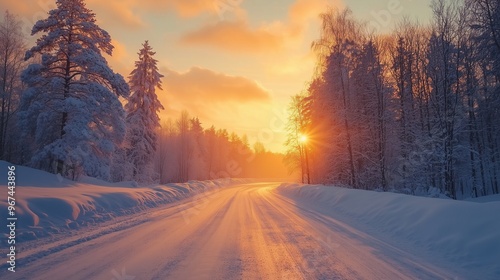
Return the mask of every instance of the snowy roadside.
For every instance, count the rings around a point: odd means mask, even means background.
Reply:
[[[21,166],[16,166],[16,191],[15,195],[16,203],[15,210],[17,221],[17,240],[22,242],[48,236],[67,231],[112,220],[120,216],[133,214],[152,208],[179,201],[202,193],[216,191],[221,187],[250,181],[248,179],[222,179],[206,181],[190,181],[186,183],[173,183],[165,185],[156,185],[148,187],[135,187],[133,182],[111,183],[87,177],[77,182],[64,179],[59,176],[38,170]],[[6,221],[8,205],[6,199],[1,199],[0,206],[1,219]],[[8,191],[6,182],[0,182],[0,189],[4,198]],[[0,170],[7,170],[8,163],[0,160]],[[7,235],[6,229],[2,229],[2,234]]]
[[[492,201],[483,203],[411,196],[407,195],[348,189],[330,186],[291,184],[282,184],[277,188],[278,192],[291,199],[298,205],[303,205],[305,209],[313,209],[328,216],[338,218],[347,222],[352,226],[360,226],[366,231],[411,249],[410,251],[423,252],[429,255],[445,261],[478,277],[477,279],[500,279],[500,201]]]

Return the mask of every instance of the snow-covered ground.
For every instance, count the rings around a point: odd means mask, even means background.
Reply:
[[[180,201],[173,206],[167,205],[136,214],[120,217],[97,227],[82,228],[74,234],[26,242],[19,248],[18,263],[15,279],[213,279],[428,279],[496,279],[480,274],[469,274],[461,268],[455,266],[447,267],[441,262],[435,262],[389,241],[385,241],[371,234],[355,228],[348,223],[313,210],[308,205],[280,195],[276,190],[280,183],[264,183],[239,184],[222,188],[217,192]]]
[[[398,243],[405,247],[451,262],[477,276],[477,279],[500,279],[500,205],[499,196],[486,197],[469,201],[457,201],[446,199],[419,197],[399,194],[375,192],[342,188],[331,186],[291,184],[283,184],[277,189],[280,193],[312,210],[346,221],[351,225],[355,225],[362,230]]]
[[[500,203],[497,196],[469,201],[459,201],[348,189],[328,186],[272,183],[251,183],[246,179],[232,179],[139,187],[131,182],[113,184],[90,178],[83,178],[77,183],[55,175],[29,168],[16,166],[16,190],[17,240],[23,241],[19,248],[17,279],[115,279],[121,272],[143,279],[426,279],[500,279]],[[7,205],[4,200],[0,204],[1,218],[5,220]],[[8,163],[0,161],[0,170],[7,170]],[[0,190],[7,193],[7,186],[1,185]]]
[[[76,182],[43,171],[21,166],[16,166],[16,190],[15,197],[16,201],[15,212],[18,219],[17,228],[17,238],[18,242],[35,239],[70,230],[114,219],[119,216],[135,213],[151,208],[185,199],[201,193],[217,191],[220,187],[248,181],[243,179],[223,179],[208,181],[191,181],[187,183],[156,185],[148,187],[137,187],[134,182],[110,183],[93,178],[85,177]],[[5,221],[7,217],[7,201],[3,199],[0,203],[1,218]],[[9,163],[0,160],[0,170],[7,172]],[[6,182],[0,182],[0,189],[5,196],[7,192]],[[2,233],[6,234],[6,230],[2,228]]]

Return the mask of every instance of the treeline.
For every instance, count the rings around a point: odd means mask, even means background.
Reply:
[[[13,160],[18,149],[23,148],[16,145],[18,141],[12,132],[18,129],[15,123],[15,118],[16,112],[19,106],[20,95],[24,87],[21,81],[20,76],[22,71],[27,65],[24,60],[24,55],[27,49],[21,23],[17,20],[15,16],[8,12],[5,12],[3,20],[0,24],[0,96],[1,102],[0,125],[0,158],[10,161]]]
[[[189,118],[185,111],[177,121],[166,122],[162,128],[158,114],[163,108],[155,92],[162,87],[154,51],[147,40],[138,53],[138,59],[127,81],[109,66],[103,54],[112,55],[113,48],[110,35],[96,24],[95,14],[87,8],[83,0],[57,0],[55,9],[33,26],[32,35],[39,36],[34,46],[28,49],[20,21],[13,15],[7,12],[0,24],[0,93],[1,103],[0,126],[0,159],[17,164],[26,165],[74,179],[84,175],[112,181],[133,180],[141,183],[166,182],[183,182],[194,179],[213,179],[223,177],[284,177],[286,173],[279,168],[273,170],[269,164],[280,163],[283,156],[265,151],[262,144],[256,144],[256,150],[251,149],[247,140],[225,130],[205,129],[197,118]]]
[[[424,26],[404,19],[391,35],[378,35],[370,33],[362,22],[355,19],[349,10],[330,10],[322,15],[321,37],[312,44],[317,56],[317,71],[305,93],[294,97],[290,105],[290,116],[287,160],[291,166],[303,170],[306,163],[312,168],[303,177],[319,183],[333,183],[363,189],[393,189],[410,193],[428,192],[435,187],[452,198],[473,197],[499,193],[500,155],[500,2],[491,0],[444,1],[438,0],[431,4],[434,16],[430,25]],[[298,135],[307,135],[309,141],[301,143]]]
[[[185,110],[177,120],[169,120],[163,123],[158,134],[158,144],[154,168],[155,172],[159,177],[159,182],[163,183],[174,182],[181,182],[191,180],[201,180],[230,177],[235,178],[284,178],[288,176],[287,171],[282,163],[283,155],[267,151],[262,143],[258,142],[251,145],[246,134],[241,137],[224,129],[217,129],[213,126],[204,129],[198,118],[191,118]]]

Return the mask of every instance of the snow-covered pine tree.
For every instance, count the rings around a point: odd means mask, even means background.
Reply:
[[[138,52],[139,60],[135,62],[135,68],[131,73],[129,77],[129,82],[131,89],[131,95],[125,107],[127,114],[126,120],[127,126],[127,140],[130,148],[127,151],[127,157],[133,165],[133,173],[132,179],[138,182],[150,182],[153,178],[153,162],[157,141],[157,130],[160,126],[158,114],[160,110],[164,109],[155,92],[156,88],[161,89],[161,79],[163,76],[158,71],[157,60],[153,58],[155,54],[146,40],[142,49]]]
[[[22,75],[22,80],[27,86],[27,90],[23,92],[20,113],[20,121],[26,137],[35,137],[35,143],[32,147],[31,166],[74,177],[80,173],[108,180],[112,155],[117,144],[121,142],[125,135],[124,111],[118,97],[129,97],[129,87],[122,76],[112,71],[101,52],[111,55],[113,48],[109,34],[96,24],[95,14],[87,8],[83,0],[57,0],[55,9],[50,11],[48,17],[37,22],[32,29],[32,35],[43,33],[34,46],[26,53],[25,60],[41,55],[41,62],[29,65]]]

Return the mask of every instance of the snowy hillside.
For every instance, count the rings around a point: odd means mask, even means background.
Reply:
[[[316,185],[282,184],[278,189],[280,193],[308,209],[320,212],[377,236],[381,236],[392,241],[410,246],[412,250],[420,250],[430,256],[440,258],[471,271],[478,271],[478,279],[500,279],[500,201],[474,202],[443,199],[418,197],[399,194],[348,189],[330,186]]]
[[[179,184],[158,185],[150,187],[136,187],[134,182],[110,183],[85,176],[80,182],[71,181],[50,173],[22,166],[16,166],[16,191],[15,195],[16,203],[15,211],[18,222],[17,232],[19,241],[35,239],[70,229],[74,229],[112,219],[119,216],[135,213],[150,208],[177,201],[205,192],[216,191],[219,187],[238,182],[249,181],[241,179],[222,179],[210,181],[191,181],[187,183]],[[2,219],[6,220],[8,204],[3,199],[0,203],[0,211]],[[0,160],[0,170],[7,170],[8,163]],[[2,193],[7,193],[6,182],[2,182],[0,186]],[[5,234],[5,229],[1,232]]]

